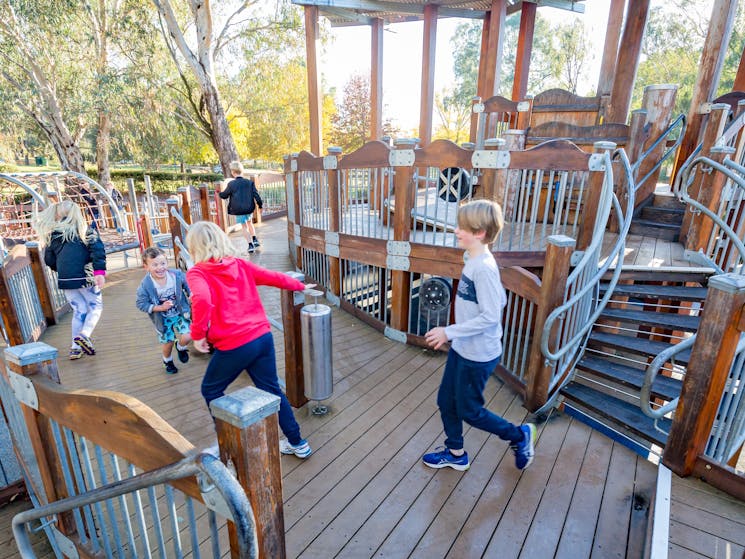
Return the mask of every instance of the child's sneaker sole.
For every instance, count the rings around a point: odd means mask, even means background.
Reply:
[[[84,354],[83,353],[80,349],[71,349],[69,353],[69,359],[72,360],[77,360],[82,358]]]
[[[95,355],[96,352],[91,340],[88,337],[80,335],[81,336],[75,336],[73,340],[76,345],[78,345],[83,352],[88,355]]]

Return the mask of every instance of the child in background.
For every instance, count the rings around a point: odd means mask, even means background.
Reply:
[[[88,226],[78,205],[68,199],[51,205],[39,214],[35,226],[41,243],[44,247],[44,262],[58,275],[58,287],[63,290],[73,312],[72,323],[72,341],[69,355],[69,359],[80,359],[84,354],[95,355],[95,349],[91,338],[93,331],[101,316],[103,308],[101,290],[105,284],[106,258],[104,246],[96,230]]]
[[[263,202],[256,188],[254,181],[247,179],[242,176],[244,169],[242,164],[238,161],[232,161],[230,165],[231,174],[235,178],[229,182],[225,191],[219,193],[222,199],[229,199],[228,214],[236,216],[236,222],[241,225],[248,244],[248,252],[252,254],[259,245],[252,219],[256,206],[263,208]]]
[[[173,374],[178,372],[172,357],[172,351],[175,342],[179,361],[185,363],[189,361],[188,343],[192,340],[190,336],[189,305],[190,290],[183,272],[177,269],[169,269],[165,254],[159,247],[149,247],[142,254],[143,265],[148,273],[143,279],[137,290],[136,304],[139,310],[148,313],[158,334],[159,342],[162,346],[162,358],[166,373]]]
[[[516,468],[523,469],[530,465],[534,457],[535,426],[531,424],[515,425],[485,408],[483,394],[487,380],[499,363],[502,352],[502,312],[506,302],[506,296],[502,285],[498,267],[489,247],[496,239],[503,226],[502,210],[498,204],[485,200],[477,200],[462,206],[457,213],[458,226],[455,231],[459,246],[467,251],[467,257],[455,298],[455,323],[449,326],[433,328],[425,334],[426,342],[436,350],[452,339],[437,399],[446,437],[445,446],[423,456],[424,465],[434,468],[450,467],[461,472],[471,466],[463,444],[463,422],[496,435],[509,442],[515,456]]]
[[[257,285],[266,285],[297,291],[311,287],[282,273],[268,270],[235,256],[235,250],[228,236],[215,223],[200,221],[191,226],[186,237],[186,244],[195,264],[186,274],[192,291],[192,321],[191,332],[195,348],[204,353],[208,352],[210,343],[215,347],[202,382],[201,391],[208,407],[211,401],[224,395],[226,389],[245,369],[257,388],[280,397],[279,425],[286,438],[280,441],[280,451],[284,454],[293,454],[301,459],[311,455],[311,447],[302,437],[291,407],[280,387],[276,369],[274,344],[269,322],[260,300]]]

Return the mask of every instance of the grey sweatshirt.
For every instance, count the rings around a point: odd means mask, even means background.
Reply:
[[[502,355],[502,312],[506,302],[506,295],[502,285],[499,270],[493,255],[488,250],[485,254],[471,258],[466,261],[458,287],[455,303],[455,324],[445,327],[445,332],[453,350],[466,359],[479,362],[490,361]]]

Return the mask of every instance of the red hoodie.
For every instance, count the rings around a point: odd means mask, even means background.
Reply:
[[[268,270],[243,259],[227,257],[219,261],[210,260],[198,263],[187,272],[187,280],[192,293],[192,314],[191,335],[194,340],[205,338],[218,349],[225,350],[234,349],[262,336],[270,331],[270,325],[260,300],[257,285],[267,285],[285,289],[299,291],[305,288],[304,284],[283,273]]]

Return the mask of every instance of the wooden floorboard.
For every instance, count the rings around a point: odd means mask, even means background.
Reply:
[[[330,409],[326,415],[312,415],[306,405],[295,414],[315,453],[304,462],[292,456],[282,456],[284,510],[288,556],[313,558],[342,557],[472,557],[531,558],[640,557],[650,497],[657,467],[571,417],[555,412],[540,426],[535,461],[527,471],[517,471],[508,443],[465,425],[464,436],[472,464],[467,472],[428,469],[421,462],[421,455],[442,444],[444,436],[435,398],[446,355],[396,343],[352,316],[333,309],[334,393],[322,403]],[[71,387],[122,391],[138,398],[161,415],[199,449],[215,444],[214,429],[199,389],[209,356],[194,355],[176,376],[163,373],[157,341],[149,319],[134,307],[134,294],[144,272],[132,269],[110,274],[104,292],[104,314],[94,336],[98,355],[75,361],[67,361],[70,315],[47,331],[42,340],[60,349],[59,369],[63,383]],[[681,536],[671,544],[671,557],[719,557],[720,550],[736,552],[745,545],[736,528],[745,529],[741,503],[702,491],[697,485],[683,484],[679,499],[690,498],[706,512],[684,503],[676,510],[670,532]],[[284,219],[264,223],[257,230],[264,246],[249,259],[276,270],[290,270]],[[488,408],[517,424],[528,416],[518,395],[493,377],[484,391]],[[644,237],[629,238],[626,262],[675,258],[676,252]],[[279,320],[279,290],[262,286],[259,292],[268,315]],[[279,376],[284,374],[282,332],[273,329]],[[251,384],[246,374],[230,387],[230,391]],[[0,559],[17,557],[7,544]],[[722,518],[735,518],[726,527]]]

